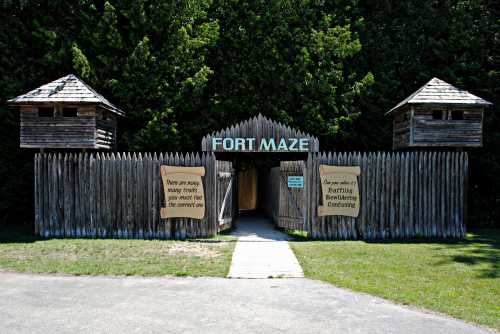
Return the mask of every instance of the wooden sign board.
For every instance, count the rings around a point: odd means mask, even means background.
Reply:
[[[337,215],[355,217],[359,215],[360,202],[358,182],[356,177],[360,175],[360,166],[338,166],[320,165],[320,174],[322,191],[323,205],[318,207],[318,216],[324,216]]]
[[[205,201],[202,177],[205,175],[205,167],[187,167],[169,166],[163,165],[161,168],[161,174],[164,189],[166,208],[161,208],[160,215],[162,219],[169,218],[188,218],[203,219],[205,212]]]

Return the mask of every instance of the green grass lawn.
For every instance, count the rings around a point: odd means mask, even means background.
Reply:
[[[223,236],[211,239],[180,241],[140,240],[84,239],[52,239],[46,240],[23,236],[10,236],[0,235],[0,271],[10,271],[44,273],[64,273],[80,275],[126,275],[159,276],[169,275],[176,276],[212,276],[223,277],[227,275],[235,242],[231,237]]]
[[[500,230],[480,230],[468,234],[466,240],[453,242],[428,241],[388,242],[336,241],[291,242],[291,246],[303,268],[307,277],[322,280],[338,286],[375,295],[401,303],[415,305],[500,330]]]

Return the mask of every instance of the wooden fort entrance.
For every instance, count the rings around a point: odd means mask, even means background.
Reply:
[[[202,138],[202,154],[171,152],[101,152],[114,146],[115,116],[124,113],[94,92],[78,78],[70,75],[8,102],[21,108],[21,147],[95,149],[86,153],[68,151],[36,154],[34,161],[35,233],[47,237],[180,238],[210,237],[231,226],[235,217],[243,211],[261,211],[271,217],[278,226],[305,230],[311,239],[390,239],[420,237],[464,237],[467,211],[468,154],[452,148],[482,146],[483,108],[492,104],[435,78],[390,111],[394,116],[394,148],[440,147],[452,149],[447,151],[351,152],[320,152],[318,139],[260,115]],[[89,139],[76,141],[64,131],[50,134],[51,142],[45,140],[47,126],[68,130],[75,122],[90,125]],[[88,93],[90,104],[82,104],[81,96],[66,97],[78,86]],[[169,174],[185,174],[165,182]],[[64,107],[57,94],[65,96]]]
[[[317,139],[294,129],[259,116],[221,131],[210,134],[202,139],[202,154],[162,153],[44,153],[35,155],[35,232],[45,237],[102,237],[125,238],[187,238],[210,237],[231,226],[238,214],[249,211],[266,214],[281,228],[305,230],[309,238],[338,240],[353,239],[391,239],[421,237],[464,238],[467,213],[467,190],[468,158],[466,152],[319,152],[319,144]],[[204,215],[201,219],[196,217],[161,217],[161,210],[168,206],[161,173],[162,166],[176,167],[203,167]],[[321,176],[325,166],[337,168],[354,167],[359,171],[356,178],[359,189],[359,212],[356,216],[337,213],[323,214],[325,206],[335,206],[343,200],[339,197],[325,201],[325,193],[337,194],[336,189],[324,191]]]
[[[286,157],[279,155],[270,160],[268,156],[261,157],[250,154],[240,153],[235,155],[233,161],[225,161],[217,160],[217,182],[216,191],[218,200],[217,208],[220,231],[231,227],[234,220],[239,214],[250,215],[265,215],[272,219],[275,224],[284,228],[305,230],[305,201],[303,189],[304,185],[297,184],[293,188],[289,187],[288,177],[303,179],[305,172],[305,160],[285,161]]]
[[[221,131],[210,134],[202,139],[202,152],[213,152],[217,160],[216,185],[218,219],[220,231],[231,227],[236,215],[252,213],[264,214],[271,218],[279,227],[298,229],[305,229],[306,223],[304,192],[304,182],[305,162],[310,152],[318,152],[319,144],[316,138],[292,128],[273,121],[260,115]],[[288,184],[289,176],[296,183]]]

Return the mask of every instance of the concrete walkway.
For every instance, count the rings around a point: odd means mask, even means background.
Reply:
[[[220,278],[200,278],[80,277],[0,273],[0,333],[4,334],[115,333],[242,333],[313,333],[317,334],[354,333],[416,334],[429,333],[452,334],[480,334],[491,333],[486,330],[449,317],[427,313],[394,304],[378,298],[337,288],[325,283],[306,279],[236,280]]]
[[[233,254],[228,278],[295,278],[304,277],[303,271],[294,254],[290,248],[287,241],[287,235],[276,230],[267,218],[251,216],[241,216],[236,223],[236,230],[231,234],[239,237]]]

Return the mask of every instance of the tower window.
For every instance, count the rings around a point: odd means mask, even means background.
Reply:
[[[77,117],[77,108],[63,108],[63,117]]]
[[[464,112],[460,110],[453,110],[451,113],[451,119],[454,120],[464,120]]]
[[[54,117],[54,109],[49,107],[41,107],[43,108],[38,108],[38,116],[41,117]]]
[[[433,120],[442,120],[443,118],[443,113],[445,113],[441,110],[433,110],[432,112],[432,116]]]

